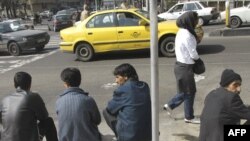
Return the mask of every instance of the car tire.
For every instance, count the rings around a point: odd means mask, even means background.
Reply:
[[[86,61],[90,61],[94,56],[94,51],[93,49],[89,44],[85,43],[80,43],[82,44],[78,44],[76,48],[76,56],[78,60],[86,62]]]
[[[160,52],[163,56],[168,57],[174,57],[175,55],[175,38],[174,36],[170,36],[165,38],[161,41],[160,46]]]
[[[19,45],[15,42],[11,42],[8,46],[8,52],[13,56],[19,56],[22,52],[22,51]]]
[[[46,47],[44,45],[36,47],[36,51],[39,52],[41,51]]]
[[[234,16],[230,18],[230,27],[233,28],[238,28],[242,23],[241,19],[239,17],[235,16]]]

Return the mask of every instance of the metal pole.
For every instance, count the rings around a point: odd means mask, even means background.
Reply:
[[[151,95],[152,107],[151,105],[152,113],[152,141],[159,141],[159,80],[158,61],[158,31],[157,12],[157,5],[155,1],[156,0],[149,0],[150,20],[150,41],[151,67]]]
[[[95,0],[95,6],[97,12],[97,0]]]
[[[225,20],[226,27],[230,27],[230,21],[229,23],[230,19],[230,0],[226,0],[225,6],[226,8],[226,22]]]
[[[150,8],[149,4],[149,0],[145,0],[146,2],[146,11],[150,12],[149,11],[149,6]]]
[[[32,2],[30,1],[32,0],[30,0],[28,1],[31,9],[31,12],[34,16],[33,6]]]

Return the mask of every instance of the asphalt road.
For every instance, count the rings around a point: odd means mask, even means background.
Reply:
[[[0,99],[14,91],[13,82],[13,77],[16,72],[21,71],[28,71],[33,77],[32,90],[40,93],[45,102],[50,114],[56,121],[55,104],[57,97],[64,89],[63,84],[59,77],[62,70],[67,67],[76,67],[81,70],[83,78],[81,88],[89,92],[91,96],[95,99],[101,112],[104,109],[109,99],[111,99],[114,88],[104,87],[114,82],[114,77],[112,74],[113,69],[118,65],[122,63],[131,63],[136,69],[139,75],[140,80],[147,81],[150,85],[150,58],[149,51],[123,52],[108,53],[99,55],[97,55],[95,60],[91,62],[80,62],[75,59],[75,55],[62,53],[58,49],[59,36],[53,33],[54,43],[51,43],[45,51],[39,54],[35,54],[31,52],[19,57],[11,57],[5,54],[0,54]],[[199,46],[198,51],[206,66],[206,72],[197,78],[197,87],[198,91],[196,97],[194,107],[196,116],[199,116],[202,109],[205,96],[213,89],[219,86],[219,82],[221,73],[225,68],[229,68],[233,69],[241,75],[243,79],[242,92],[241,96],[246,104],[250,104],[250,99],[249,95],[250,89],[248,85],[250,82],[250,77],[249,73],[250,67],[250,57],[249,36],[247,37],[218,37],[214,38],[210,37],[205,37]],[[175,81],[173,69],[175,58],[171,58],[159,57],[159,93],[160,101],[159,105],[160,109],[160,130],[161,132],[160,141],[186,140],[195,141],[197,140],[199,125],[186,125],[183,121],[183,107],[181,106],[174,111],[176,121],[169,119],[162,109],[163,104],[168,100],[176,93],[175,86]],[[107,138],[111,137],[111,132],[103,121],[100,126],[100,130]]]

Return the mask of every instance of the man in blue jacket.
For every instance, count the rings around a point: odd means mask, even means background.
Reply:
[[[133,66],[129,64],[122,64],[115,68],[114,73],[116,79],[116,83],[120,85],[114,92],[113,99],[109,101],[107,107],[103,112],[104,117],[107,123],[114,132],[116,136],[118,141],[151,141],[151,109],[150,90],[148,84],[139,80],[137,73]]]

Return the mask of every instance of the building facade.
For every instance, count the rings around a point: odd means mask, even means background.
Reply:
[[[50,9],[54,7],[58,8],[59,7],[82,7],[84,3],[88,4],[91,8],[92,10],[99,9],[110,9],[119,7],[123,0],[31,0],[33,6],[34,12],[41,12],[41,11]],[[157,4],[160,4],[162,12],[168,10],[170,7],[179,2],[186,1],[192,1],[190,0],[157,0]],[[199,0],[197,1],[201,1],[205,3],[209,6],[217,7],[218,10],[221,11],[225,10],[225,0]],[[149,0],[126,0],[129,5],[132,6],[146,10],[149,5]],[[249,4],[250,0],[230,0],[231,6],[232,7],[238,7]]]

